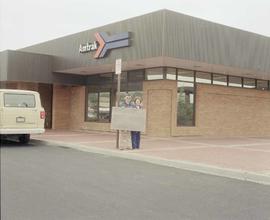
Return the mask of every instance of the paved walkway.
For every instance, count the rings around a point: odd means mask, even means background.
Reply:
[[[142,136],[141,145],[141,150],[127,150],[121,151],[115,148],[115,133],[99,132],[78,132],[50,130],[45,133],[46,134],[32,136],[33,139],[71,145],[75,147],[84,147],[84,149],[98,148],[98,149],[114,151],[121,154],[122,153],[130,155],[137,155],[170,161],[174,161],[184,162],[223,169],[239,171],[243,173],[252,173],[258,175],[266,176],[270,178],[270,137],[227,138],[215,138],[193,137],[180,137],[162,138]]]

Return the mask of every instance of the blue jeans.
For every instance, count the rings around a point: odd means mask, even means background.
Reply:
[[[139,149],[140,145],[140,132],[138,131],[131,131],[132,148],[135,149]]]

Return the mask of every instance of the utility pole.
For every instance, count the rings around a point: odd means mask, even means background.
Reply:
[[[116,101],[115,106],[118,107],[119,107],[120,97],[121,80],[122,64],[122,59],[116,59],[115,66],[115,73],[117,76],[117,86]],[[117,130],[116,139],[116,148],[119,149],[120,143],[120,130]]]

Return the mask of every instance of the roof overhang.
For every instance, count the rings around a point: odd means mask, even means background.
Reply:
[[[126,71],[140,69],[152,68],[165,66],[186,69],[214,73],[243,77],[261,79],[266,80],[270,80],[270,73],[257,70],[253,70],[238,68],[236,67],[219,65],[206,63],[197,61],[187,60],[177,58],[167,57],[154,57],[152,58],[148,58],[139,60],[127,61],[122,61],[122,71]],[[54,71],[54,73],[74,74],[83,75],[91,75],[104,73],[115,72],[115,64],[113,63],[111,64],[105,64],[93,65],[85,67],[81,67]]]

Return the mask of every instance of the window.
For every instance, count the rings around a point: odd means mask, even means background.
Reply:
[[[129,71],[128,74],[128,81],[131,82],[139,82],[144,80],[144,71],[142,70],[135,70],[133,71]]]
[[[89,76],[87,78],[87,84],[90,85],[111,85],[112,83],[113,74],[111,73],[104,73],[106,74],[101,74]]]
[[[242,78],[240,77],[233,76],[229,76],[229,86],[236,87],[242,87]]]
[[[136,70],[132,71],[129,71],[128,74],[128,80],[126,88],[121,90],[128,91],[139,91],[143,89],[143,83],[142,83],[145,77],[144,74],[144,70]]]
[[[176,80],[176,69],[174,68],[166,68],[165,72],[166,74],[166,79],[171,80]]]
[[[123,84],[127,83],[128,79],[127,74],[127,72],[123,72],[120,74],[121,80],[121,84]],[[118,76],[119,75],[114,74],[114,84],[117,84]]]
[[[11,93],[7,93],[5,94],[4,95],[4,106],[7,107],[11,107],[28,108],[34,108],[36,105],[35,100],[35,96],[32,94],[19,94]]]
[[[146,69],[146,80],[157,80],[162,79],[164,78],[163,69],[164,68],[154,68],[150,69]]]
[[[213,74],[213,84],[216,85],[220,85],[227,86],[227,76],[225,75],[217,74]]]
[[[89,121],[100,121],[109,122],[110,118],[110,110],[111,96],[110,92],[90,92],[88,93],[87,104],[86,119]]]
[[[177,125],[180,126],[194,126],[195,124],[194,117],[195,107],[194,103],[195,103],[194,97],[195,99],[194,83],[184,82],[178,82],[178,101],[177,120]]]
[[[85,119],[88,121],[92,121],[109,122],[111,115],[111,106],[115,104],[117,85],[117,75],[109,73],[110,74],[105,74],[97,75],[89,77],[87,82],[89,85],[88,87],[89,91],[86,95],[87,99],[86,100],[86,114]],[[122,72],[120,76],[121,78],[121,91],[122,96],[127,93],[127,92],[133,96],[138,96],[142,97],[143,92],[142,91],[142,86],[144,78],[144,70],[133,70],[135,71]]]
[[[99,120],[104,121],[109,121],[110,119],[110,92],[100,92],[99,95]]]
[[[195,86],[194,79],[195,81],[194,73],[193,71],[178,69],[178,84],[177,82],[178,87],[177,106],[177,125],[180,126],[194,126],[195,124]]]
[[[196,82],[198,83],[211,84],[211,75],[210,73],[200,72],[196,72]]]
[[[194,82],[194,71],[186,70],[178,69],[178,81]]]
[[[97,120],[98,118],[98,93],[88,93],[88,103],[87,118],[91,120]]]
[[[105,74],[100,74],[99,77],[99,83],[106,84],[112,84],[112,77],[113,77],[112,73],[107,73]]]
[[[268,90],[269,89],[268,86],[268,81],[264,80],[257,80],[257,89],[262,90]]]
[[[128,74],[127,72],[123,72],[120,74],[121,82],[121,90],[126,90],[128,86]],[[118,75],[114,74],[113,87],[116,88],[117,88]]]
[[[256,80],[255,79],[245,78],[243,80],[243,87],[246,88],[256,88]]]

